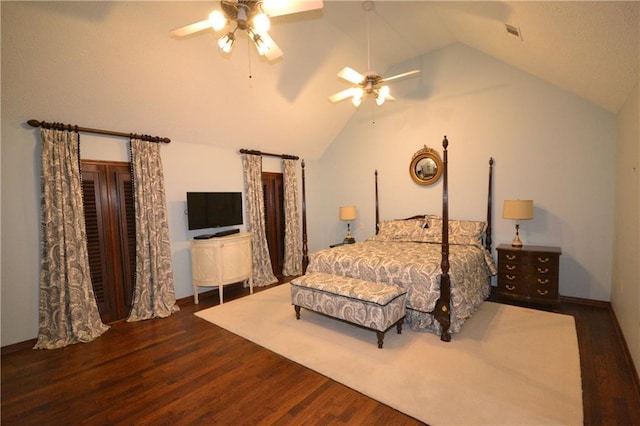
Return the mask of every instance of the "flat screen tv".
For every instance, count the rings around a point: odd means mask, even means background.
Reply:
[[[242,196],[240,192],[187,192],[187,205],[188,229],[193,230],[209,228],[214,228],[237,225],[243,225]]]

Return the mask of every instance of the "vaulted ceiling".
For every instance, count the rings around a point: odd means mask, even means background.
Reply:
[[[318,158],[357,111],[348,100],[332,105],[326,97],[349,86],[335,75],[345,66],[367,72],[367,15],[360,1],[325,1],[321,10],[273,18],[270,33],[285,55],[272,63],[258,56],[246,37],[239,37],[231,55],[222,55],[215,44],[218,36],[211,30],[185,38],[170,37],[169,30],[206,18],[219,2],[41,2],[19,6],[30,11],[24,22],[11,22],[3,16],[3,43],[22,43],[22,55],[38,55],[38,61],[47,67],[48,81],[34,77],[33,86],[55,80],[63,96],[72,97],[78,111],[69,111],[80,124],[95,122],[81,117],[107,117],[127,128],[145,130],[190,143],[214,144],[226,148],[251,148]],[[640,43],[640,1],[536,2],[376,1],[370,15],[371,67],[385,76],[388,70],[401,71],[403,62],[456,43],[461,43],[574,94],[615,115],[639,81]],[[147,123],[122,105],[123,98],[132,98],[153,111]],[[60,66],[58,45],[79,55],[72,66]],[[86,91],[77,91],[77,81],[87,81],[87,77],[99,79],[101,84]],[[387,112],[402,109],[401,99],[383,107]],[[507,34],[506,23],[520,30],[520,37]],[[93,98],[91,112],[84,106]],[[24,79],[37,70],[25,70]]]
[[[639,80],[640,32],[640,2],[534,2],[376,1],[369,15],[371,46],[371,67],[383,75],[392,66],[455,43],[462,43],[579,96],[608,111],[616,114]],[[250,84],[253,95],[263,89],[257,86],[272,85],[280,92],[281,100],[291,103],[291,108],[275,109],[290,116],[288,132],[315,146],[307,154],[318,155],[341,129],[355,111],[349,101],[334,105],[327,102],[327,96],[348,86],[335,75],[346,65],[363,72],[367,70],[367,14],[361,1],[325,1],[322,10],[273,18],[271,35],[284,51],[284,56],[275,63],[261,62],[238,43],[232,57],[221,59],[209,42],[200,54],[218,55],[212,74],[222,68],[237,67],[235,78],[246,84],[249,74],[253,73]],[[186,6],[175,16],[173,28],[203,18],[211,9],[210,3]],[[259,101],[260,109],[278,106],[278,100],[272,98]],[[509,35],[506,25],[517,28],[521,36]],[[192,49],[191,41],[179,40],[182,49]],[[249,55],[253,56],[253,69],[249,71]],[[296,142],[291,141],[281,149],[290,149]],[[313,120],[305,119],[306,114],[313,114]],[[278,142],[272,140],[269,146],[278,146]]]
[[[410,57],[426,53],[455,42],[462,43],[578,95],[611,112],[617,112],[639,79],[640,36],[640,2],[556,2],[548,1],[474,2],[386,1],[375,3],[375,14],[372,18],[375,40],[376,58],[383,66],[397,63]],[[326,2],[324,18],[360,44],[366,46],[364,12],[360,2]],[[520,37],[509,35],[506,30],[507,24],[520,30]]]

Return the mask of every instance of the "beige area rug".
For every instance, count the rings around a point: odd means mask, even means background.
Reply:
[[[448,343],[442,342],[435,334],[415,332],[406,327],[399,336],[393,328],[386,333],[383,349],[377,349],[376,333],[302,309],[300,321],[295,319],[295,313],[290,301],[290,284],[283,285],[195,313],[202,318],[413,417],[432,425],[582,425],[583,421],[581,378],[574,317],[488,302],[483,303],[480,309]]]

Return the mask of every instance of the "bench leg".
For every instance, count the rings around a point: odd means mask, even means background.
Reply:
[[[405,318],[401,318],[397,323],[396,326],[397,330],[397,334],[402,334],[402,330],[404,319]]]
[[[296,319],[300,320],[300,306],[296,305],[294,305],[294,307],[296,315]]]
[[[382,349],[383,347],[384,332],[376,331],[377,338],[378,344],[378,348]]]

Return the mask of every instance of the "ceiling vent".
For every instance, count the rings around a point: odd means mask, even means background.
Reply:
[[[507,24],[505,24],[506,30],[508,35],[516,37],[521,39],[522,40],[521,32],[520,31],[517,27]]]

